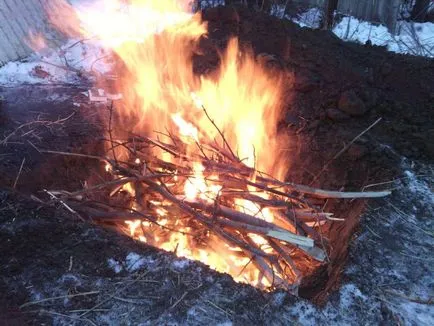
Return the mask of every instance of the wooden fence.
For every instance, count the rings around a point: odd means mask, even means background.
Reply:
[[[55,14],[59,11],[60,6],[62,2],[58,0],[0,0],[0,67],[9,61],[16,60],[29,56],[33,51],[29,41],[31,35],[41,35],[49,42],[54,42],[62,37],[57,33],[55,28],[50,24],[46,13]]]

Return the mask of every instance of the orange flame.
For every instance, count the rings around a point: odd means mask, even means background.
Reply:
[[[191,152],[200,150],[192,144],[220,140],[222,133],[233,150],[246,165],[282,178],[285,172],[285,163],[279,158],[276,125],[281,105],[281,81],[279,77],[270,75],[249,53],[241,55],[238,41],[234,39],[229,40],[226,51],[222,53],[220,67],[212,74],[199,76],[194,74],[192,56],[200,37],[206,37],[207,25],[201,21],[201,17],[187,12],[186,1],[162,0],[131,0],[128,4],[119,0],[97,1],[92,7],[72,8],[64,5],[67,12],[75,11],[71,19],[55,23],[67,34],[79,33],[86,37],[97,37],[122,60],[123,68],[117,87],[123,95],[123,101],[118,105],[124,123],[136,132],[169,131],[179,137],[187,138],[186,143],[192,143]],[[235,280],[268,286],[271,281],[261,277],[259,271],[250,262],[252,257],[246,257],[239,249],[224,245],[213,235],[209,233],[206,248],[196,244],[187,233],[192,230],[179,219],[168,215],[163,203],[155,202],[155,212],[158,217],[159,227],[139,220],[127,222],[130,236],[166,250],[175,251],[177,255],[202,261],[218,271],[230,273]],[[219,195],[222,186],[205,180],[203,173],[205,167],[199,162],[192,162],[193,175],[186,180],[184,188],[184,199],[212,201]],[[247,200],[238,200],[233,208],[272,222],[274,213],[266,209],[261,211],[257,205]],[[173,232],[168,239],[159,235],[159,230],[166,225],[176,226],[185,233]],[[267,240],[251,233],[250,239],[259,246],[267,246]],[[161,152],[155,149],[155,154],[167,161],[171,159]],[[134,197],[135,193],[130,183],[123,187]]]

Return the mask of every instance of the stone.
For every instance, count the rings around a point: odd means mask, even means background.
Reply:
[[[368,109],[360,97],[353,90],[349,90],[341,94],[338,104],[338,109],[352,116],[361,116],[365,114],[368,110]]]
[[[331,119],[330,120],[338,122],[338,121],[342,121],[346,120],[350,118],[347,114],[337,109],[331,108],[329,109],[327,109],[326,112],[327,118]]]

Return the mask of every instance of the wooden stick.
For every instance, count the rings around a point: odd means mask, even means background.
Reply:
[[[208,204],[203,202],[193,201],[188,201],[189,205],[195,208],[198,208],[212,214],[225,217],[232,220],[232,225],[236,228],[240,228],[255,233],[260,234],[281,240],[287,242],[305,246],[308,247],[313,247],[314,243],[312,239],[294,234],[269,222],[229,208],[221,205]],[[221,218],[219,221],[222,222]]]
[[[309,195],[317,198],[321,198],[325,199],[326,198],[347,199],[368,198],[379,198],[389,196],[392,192],[387,190],[385,191],[361,192],[347,192],[333,191],[314,188],[302,185],[298,185],[290,183],[283,183],[284,185],[289,187],[302,193],[305,195]]]
[[[311,183],[312,184],[314,183],[329,166],[329,165],[341,155],[356,141],[366,133],[370,130],[382,120],[381,116],[373,123],[367,128],[359,134],[352,140],[341,150],[337,153],[336,153],[332,159],[328,161],[320,171],[314,178]]]
[[[276,179],[268,178],[259,176],[257,179],[262,183],[249,184],[254,186],[259,185],[267,187],[266,184],[273,184],[281,186],[317,198],[340,198],[344,199],[367,198],[378,198],[387,196],[391,194],[391,191],[356,192],[345,192],[326,190],[311,187],[287,182],[283,182]],[[207,168],[212,170],[217,169],[219,172],[238,173],[242,175],[251,175],[254,173],[264,174],[260,171],[258,171],[246,166],[242,162],[238,161],[230,166],[205,158],[201,158],[201,163]],[[159,147],[175,156],[188,160],[190,159],[176,150],[173,145],[168,144],[145,137],[140,137],[145,141]],[[289,194],[285,197],[294,198],[294,196],[289,196]]]

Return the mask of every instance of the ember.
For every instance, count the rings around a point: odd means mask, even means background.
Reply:
[[[286,140],[278,136],[276,129],[282,95],[280,76],[266,71],[251,55],[241,52],[236,38],[229,40],[226,52],[221,55],[220,69],[199,77],[193,73],[192,56],[200,38],[206,37],[206,26],[198,16],[189,14],[172,0],[156,1],[135,0],[127,7],[119,1],[110,1],[110,6],[85,8],[78,11],[77,16],[81,23],[80,31],[87,37],[96,35],[120,58],[125,69],[118,81],[117,89],[124,97],[109,108],[106,157],[94,157],[104,162],[108,181],[73,193],[60,192],[63,203],[81,215],[87,215],[97,222],[113,226],[136,239],[182,256],[203,262],[218,271],[230,274],[235,280],[264,288],[283,288],[295,293],[303,275],[327,260],[327,240],[322,234],[322,225],[333,219],[333,214],[321,210],[326,198],[384,197],[388,192],[366,193],[345,193],[320,190],[283,181],[289,165],[279,154],[279,144]]]

